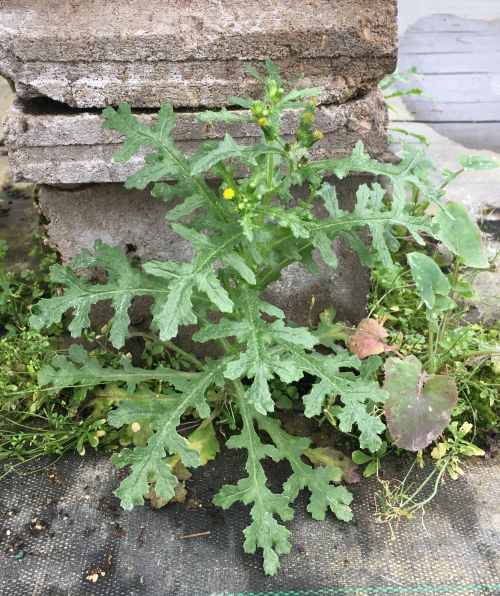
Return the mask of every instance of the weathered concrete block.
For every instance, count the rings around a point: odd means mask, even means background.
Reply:
[[[36,105],[17,102],[13,106],[6,120],[6,144],[9,150],[11,170],[15,179],[50,185],[113,182],[122,182],[141,167],[144,154],[136,156],[126,163],[114,163],[113,156],[123,138],[115,131],[102,128],[99,114],[87,112],[48,110],[41,111]],[[374,156],[380,156],[386,148],[388,119],[386,106],[380,91],[373,91],[366,95],[338,106],[334,105],[322,106],[318,108],[315,126],[325,133],[325,137],[312,148],[312,156],[316,159],[328,158],[333,156],[342,157],[349,155],[358,139],[363,140],[367,151]],[[179,112],[173,135],[180,149],[187,153],[193,153],[203,141],[222,139],[226,131],[242,144],[250,144],[260,137],[260,129],[254,124],[238,122],[228,125],[221,123],[205,124],[196,119],[196,112]],[[294,132],[299,123],[300,113],[295,110],[289,110],[283,115],[282,128],[285,138],[291,139],[290,134]],[[156,115],[139,112],[138,117],[145,123],[154,123]]]
[[[62,256],[63,261],[67,263],[84,248],[92,249],[97,238],[107,243],[122,246],[130,257],[145,261],[153,259],[183,261],[190,260],[193,256],[191,245],[178,237],[164,219],[167,208],[166,204],[142,191],[128,191],[119,184],[96,184],[71,190],[45,186],[40,187],[37,203],[39,211],[45,223],[49,242]],[[314,277],[298,264],[291,265],[284,273],[282,281],[276,282],[267,293],[267,299],[285,310],[289,318],[300,324],[307,324],[309,320],[316,320],[319,312],[333,305],[337,310],[339,318],[357,322],[365,315],[366,299],[369,287],[369,276],[367,270],[361,267],[357,257],[341,239],[335,243],[339,263],[336,271],[323,266],[321,276]],[[348,209],[353,207],[355,190],[363,180],[355,176],[342,181],[332,180],[336,187],[341,207]]]
[[[303,86],[322,85],[326,88],[320,100],[325,103],[341,103],[374,87],[381,77],[395,69],[397,46],[397,0],[280,0],[264,3],[260,0],[151,0],[145,3],[138,0],[4,0],[0,4],[0,72],[11,81],[18,95],[24,98],[43,96],[80,108],[103,107],[125,100],[135,107],[156,107],[163,103],[171,103],[176,107],[227,106],[227,95],[254,95],[260,91],[259,84],[245,75],[243,65],[271,58],[279,65],[285,78],[304,73]]]

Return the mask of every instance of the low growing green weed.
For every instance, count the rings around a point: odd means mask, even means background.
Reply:
[[[5,462],[5,474],[14,471],[20,472],[24,464],[47,455],[60,456],[74,449],[83,455],[86,446],[96,447],[99,443],[110,446],[116,442],[117,432],[107,426],[106,415],[111,405],[103,409],[101,404],[80,401],[77,387],[55,392],[45,386],[40,371],[58,354],[63,328],[62,324],[54,324],[44,333],[29,329],[28,319],[34,302],[56,291],[57,285],[51,282],[46,272],[49,266],[55,264],[55,253],[41,249],[37,238],[32,238],[26,248],[28,255],[37,259],[38,269],[25,269],[19,273],[9,272],[3,263],[8,250],[6,243],[0,243],[0,460]],[[110,350],[99,349],[100,358],[111,361],[117,357]]]

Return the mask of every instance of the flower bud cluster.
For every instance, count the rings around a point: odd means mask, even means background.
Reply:
[[[257,185],[253,182],[249,181],[245,181],[245,185],[235,189],[233,186],[229,186],[224,189],[222,195],[225,200],[233,201],[231,202],[239,212],[244,212],[252,211],[253,207],[260,203],[262,199],[262,195],[256,191]]]
[[[297,128],[296,137],[297,141],[300,146],[307,148],[311,147],[316,142],[324,137],[324,133],[322,131],[318,130],[311,131],[315,120],[315,115],[317,100],[313,97],[307,104],[302,115],[300,124],[298,130]]]
[[[285,93],[284,89],[282,87],[278,87],[277,81],[271,79],[267,82],[266,87],[267,93],[273,102],[277,102],[281,100]]]
[[[270,109],[264,105],[261,101],[253,101],[251,108],[252,115],[256,118],[256,122],[262,130],[266,140],[271,141],[275,139],[279,135],[278,127],[272,123]]]
[[[251,112],[257,123],[261,129],[267,141],[272,141],[279,137],[279,128],[276,116],[276,107],[285,95],[285,91],[275,80],[271,79],[266,82],[266,93],[267,105],[261,101],[253,101],[251,107]]]

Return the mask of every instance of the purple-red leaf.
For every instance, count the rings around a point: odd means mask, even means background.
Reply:
[[[393,357],[388,359],[385,364],[385,376],[384,387],[390,395],[383,406],[389,430],[394,438],[397,446],[412,451],[417,451],[424,448],[440,435],[449,423],[451,412],[457,401],[457,389],[455,381],[452,377],[445,375],[428,375],[423,371],[420,361],[412,355],[403,360]]]

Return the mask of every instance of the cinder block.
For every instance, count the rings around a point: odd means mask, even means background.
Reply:
[[[6,120],[6,142],[9,152],[11,170],[15,179],[50,185],[121,182],[141,167],[144,153],[136,156],[126,163],[114,163],[113,156],[122,141],[122,136],[115,131],[101,128],[102,121],[98,113],[42,108],[30,103],[26,105],[18,101],[13,106]],[[388,119],[387,108],[380,91],[373,91],[364,96],[341,105],[325,105],[318,108],[315,126],[324,132],[324,138],[314,146],[311,153],[313,158],[345,157],[350,154],[357,140],[361,139],[371,156],[381,156],[386,149]],[[222,123],[203,123],[196,119],[196,112],[179,112],[173,135],[179,148],[186,153],[193,153],[202,142],[221,140],[226,131],[242,144],[256,142],[262,132],[255,124],[238,122],[227,125]],[[300,114],[297,110],[288,110],[282,118],[282,129],[285,138],[289,139],[298,126]],[[155,121],[156,116],[150,113],[138,112],[140,120],[149,124]]]
[[[23,98],[44,96],[77,108],[91,108],[117,104],[124,99],[137,108],[155,107],[168,102],[177,107],[214,107],[227,105],[227,95],[257,95],[260,85],[245,75],[245,63],[256,64],[268,58],[274,59],[286,78],[305,72],[303,86],[324,85],[325,91],[319,100],[324,103],[340,103],[372,89],[383,75],[395,70],[397,50],[397,0],[276,0],[270,3],[259,0],[150,0],[146,2],[135,0],[4,0],[0,4],[0,73],[11,81],[18,95]]]
[[[151,197],[146,191],[128,191],[120,184],[95,184],[72,189],[41,186],[36,204],[45,224],[50,245],[61,254],[63,262],[67,263],[84,248],[92,249],[96,239],[110,244],[122,246],[130,258],[137,259],[143,262],[151,259],[187,261],[194,257],[191,245],[178,237],[164,219],[167,207],[162,201]],[[357,255],[341,239],[334,243],[338,258],[338,267],[334,270],[322,265],[322,274],[315,278],[300,265],[294,264],[284,271],[282,279],[271,286],[266,295],[267,299],[282,308],[290,319],[300,324],[306,324],[317,319],[319,312],[333,305],[337,310],[339,318],[355,323],[365,316],[366,300],[369,288],[369,275],[367,270],[360,265]],[[330,180],[336,186],[341,206],[346,209],[353,208],[355,191],[364,180],[357,177],[350,177],[344,181]]]

